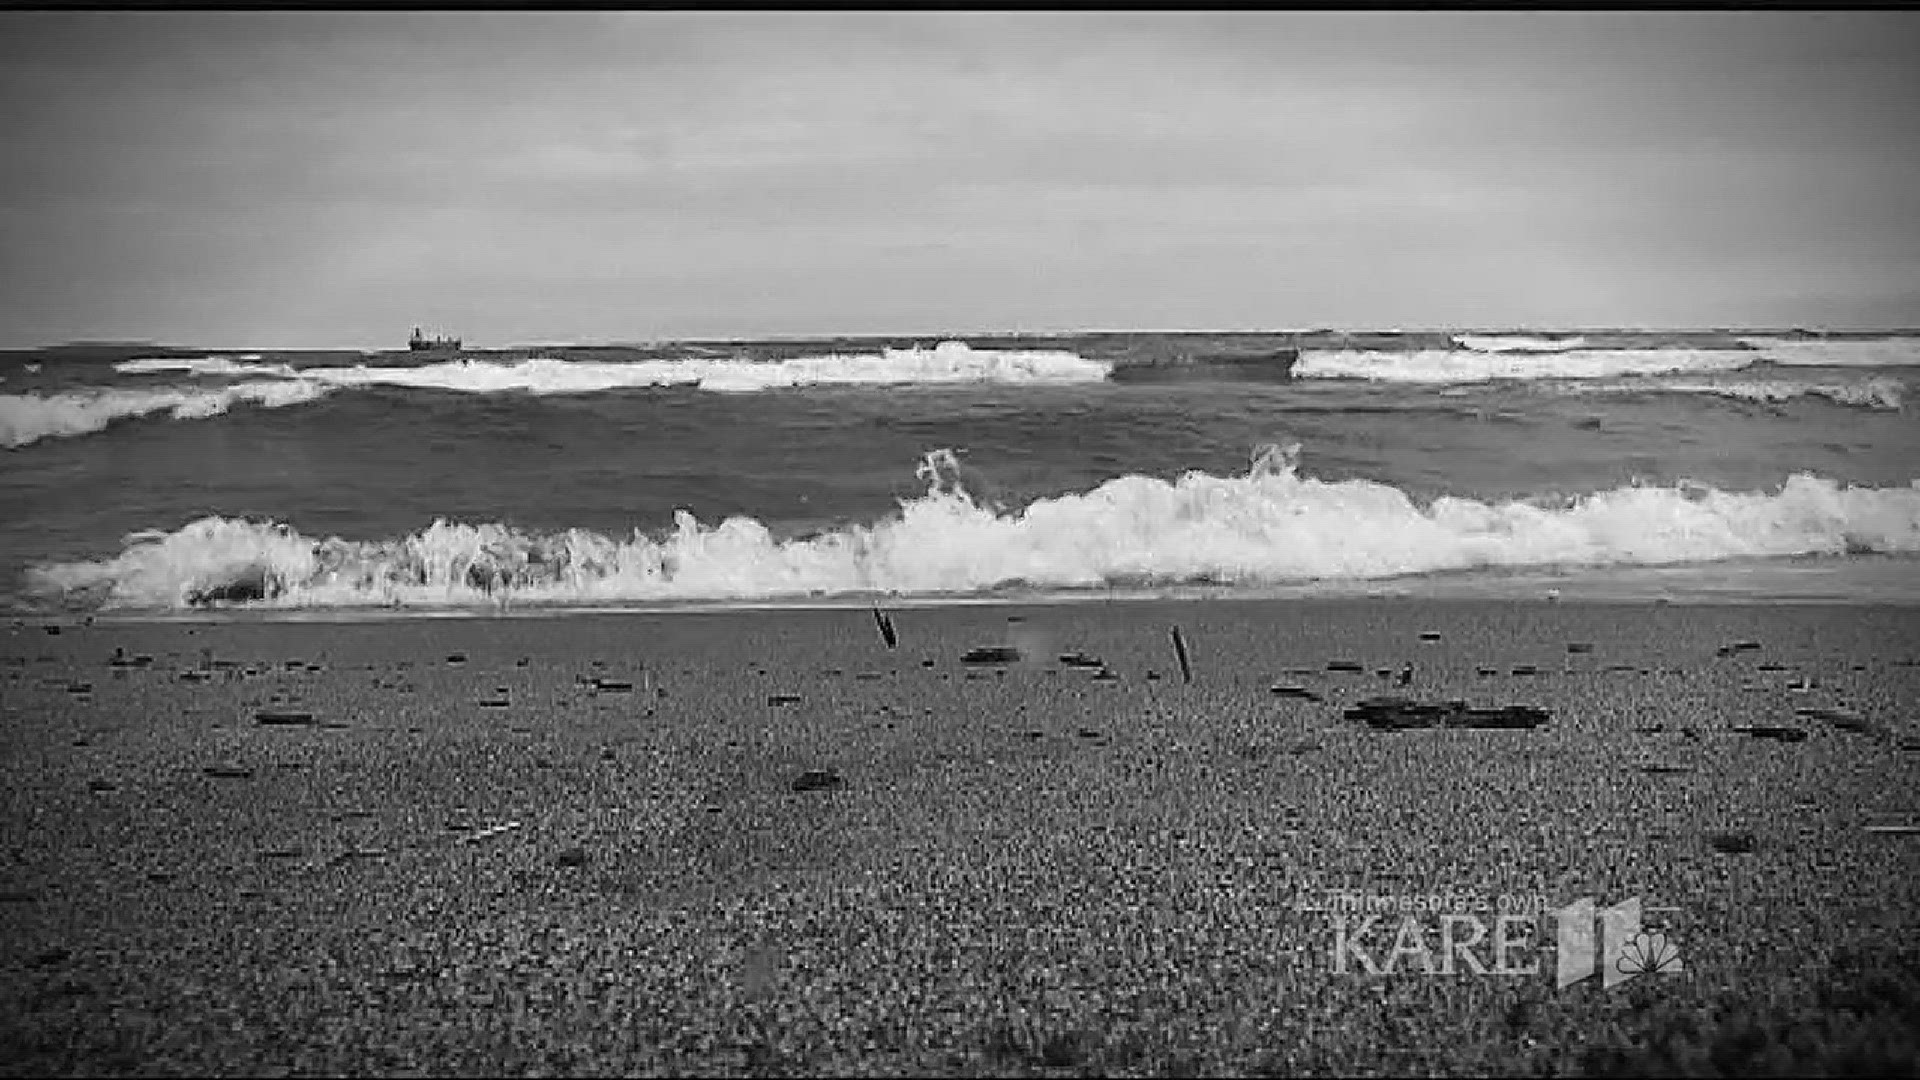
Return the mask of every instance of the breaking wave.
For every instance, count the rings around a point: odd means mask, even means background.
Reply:
[[[303,381],[331,387],[392,386],[483,393],[518,391],[536,394],[576,394],[627,388],[689,386],[708,391],[747,392],[808,386],[899,385],[978,383],[1071,383],[1104,381],[1112,365],[1067,351],[977,349],[950,340],[931,348],[886,349],[879,353],[835,354],[770,361],[704,358],[615,362],[578,361],[538,357],[515,361],[462,360],[403,367],[293,367],[282,364],[248,364],[217,357],[190,359],[140,359],[115,365],[117,371],[130,374],[176,371],[208,376],[261,376]]]
[[[1767,338],[1741,338],[1742,343],[1760,352],[1762,358],[1777,364],[1793,366],[1834,366],[1859,367],[1920,366],[1920,337],[1891,337],[1883,339],[1829,340],[1808,341]]]
[[[1398,383],[1446,384],[1500,380],[1570,379],[1739,370],[1761,359],[1754,351],[1670,348],[1648,349],[1575,349],[1563,351],[1519,350],[1493,351],[1456,350],[1382,351],[1350,350],[1332,351],[1310,350],[1303,353],[1293,372],[1297,378],[1350,379]]]
[[[1526,336],[1483,335],[1461,334],[1454,336],[1452,340],[1462,348],[1479,352],[1502,353],[1508,352],[1541,353],[1563,352],[1584,347],[1587,342],[1582,337],[1560,338],[1546,338]]]
[[[47,438],[75,436],[99,431],[118,420],[166,411],[175,419],[199,419],[225,413],[236,404],[249,403],[272,409],[314,401],[331,391],[324,385],[302,382],[261,382],[215,387],[122,388],[77,390],[46,394],[0,395],[0,445],[17,449]]]
[[[1778,405],[1798,398],[1821,398],[1843,406],[1898,412],[1903,407],[1905,387],[1899,380],[1889,377],[1877,377],[1855,382],[1802,382],[1786,380],[1729,381],[1611,381],[1569,385],[1577,393],[1679,393],[1702,394]]]
[[[1773,491],[1723,491],[1702,485],[1626,486],[1571,500],[1480,501],[1446,496],[1423,504],[1393,486],[1364,480],[1324,481],[1300,474],[1297,446],[1262,449],[1245,475],[1220,476],[1194,471],[1171,481],[1133,474],[1009,511],[985,507],[962,487],[963,468],[951,451],[931,452],[918,467],[927,489],[884,520],[783,541],[757,520],[738,516],[708,527],[683,511],[665,535],[613,537],[582,530],[539,535],[501,525],[436,522],[417,534],[386,540],[313,539],[284,524],[206,517],[174,531],[134,534],[114,558],[35,567],[28,574],[31,589],[76,604],[170,609],[215,600],[283,607],[466,606],[501,600],[557,604],[677,600],[749,600],[867,594],[955,595],[1002,588],[1081,589],[1205,583],[1243,586],[1362,579],[1495,567],[1648,566],[1757,557],[1920,552],[1920,483],[1895,488],[1844,487],[1829,479],[1799,473]]]
[[[261,359],[256,353],[236,358],[213,356],[194,358],[141,358],[119,362],[112,365],[115,371],[125,374],[142,374],[184,372],[192,375],[241,377],[254,376],[297,377],[298,371],[290,365],[253,363]]]

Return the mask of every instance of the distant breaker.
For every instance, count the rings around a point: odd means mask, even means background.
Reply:
[[[1291,381],[1301,354],[1297,348],[1272,348],[1245,352],[1214,352],[1152,360],[1123,359],[1115,362],[1108,377],[1110,381],[1126,383],[1192,381],[1275,382]]]
[[[1560,352],[1587,347],[1587,340],[1581,336],[1553,337],[1525,335],[1469,334],[1458,334],[1452,339],[1457,347],[1471,351],[1500,353],[1515,352],[1527,353]]]

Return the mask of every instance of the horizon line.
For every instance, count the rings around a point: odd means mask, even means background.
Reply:
[[[1788,333],[1882,334],[1892,336],[1920,336],[1920,326],[1829,326],[1799,323],[1790,325],[1716,326],[1514,326],[1340,327],[1243,329],[1199,328],[1091,328],[1067,330],[981,329],[966,330],[763,334],[747,336],[678,336],[645,338],[521,341],[498,345],[463,345],[462,352],[504,351],[533,348],[613,348],[687,344],[738,344],[914,338],[942,341],[976,338],[1065,338],[1111,335],[1344,335],[1529,334],[1569,335],[1617,333],[1758,335]],[[76,338],[55,342],[0,345],[0,352],[31,352],[75,348],[112,348],[195,349],[219,352],[408,352],[405,341],[398,345],[232,345],[133,338]]]

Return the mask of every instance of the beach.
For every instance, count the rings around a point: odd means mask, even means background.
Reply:
[[[888,607],[893,649],[867,608],[342,621],[33,619],[0,632],[6,863],[0,875],[7,1073],[965,1074],[1907,1072],[1920,1068],[1920,835],[1920,608],[1866,604],[1637,604],[1392,598]],[[1343,954],[1329,896],[1533,898],[1542,914],[1501,972],[1445,971],[1409,952],[1385,973],[1400,914]],[[1602,909],[1637,897],[1677,963],[1643,965],[1637,979],[1556,986],[1553,911],[1586,898]],[[1346,710],[1378,697],[1546,710],[1538,727],[1374,727]],[[1177,625],[1189,657],[1188,682],[1169,633]]]
[[[732,14],[347,12],[313,17],[0,15],[7,244],[0,327],[0,1076],[1920,1076],[1920,250],[1914,16],[1602,12],[1598,15],[1161,12]]]

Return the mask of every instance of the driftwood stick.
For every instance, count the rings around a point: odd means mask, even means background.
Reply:
[[[1184,682],[1190,684],[1193,679],[1187,646],[1181,630],[1177,624],[1171,627],[1171,636],[1181,670]]]

